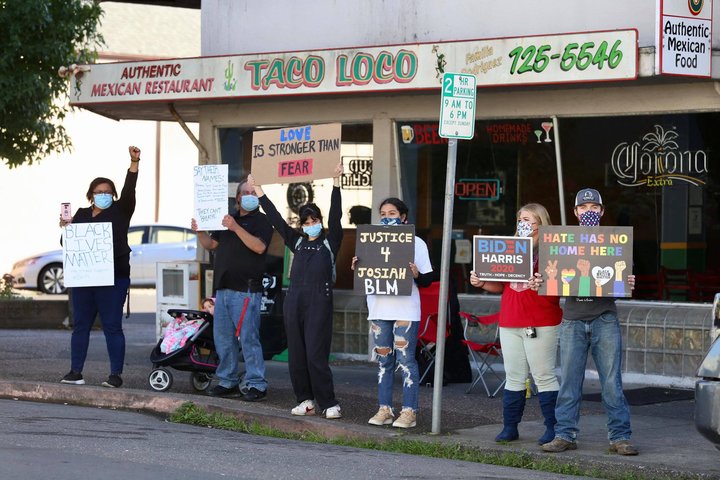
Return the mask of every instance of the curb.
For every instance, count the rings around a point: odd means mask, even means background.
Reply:
[[[8,381],[0,381],[0,398],[91,407],[137,411],[164,416],[169,416],[184,404],[190,402],[211,413],[220,413],[232,416],[247,423],[258,423],[271,428],[290,433],[313,433],[330,438],[350,438],[383,441],[402,436],[398,433],[378,431],[373,428],[344,422],[340,420],[328,420],[321,417],[306,417],[292,416],[286,411],[260,403],[250,403],[235,399],[194,397],[190,399],[183,395],[170,393],[157,393],[131,389],[117,389],[86,385],[70,385],[38,382]]]

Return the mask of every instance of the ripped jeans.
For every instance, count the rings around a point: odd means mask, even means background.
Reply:
[[[414,411],[418,410],[419,380],[419,372],[415,354],[419,326],[419,322],[379,320],[372,320],[371,330],[375,345],[374,351],[377,355],[379,364],[378,379],[378,400],[380,406],[387,406],[392,408],[394,373],[397,369],[401,372],[403,380],[403,391],[402,408],[409,408]]]

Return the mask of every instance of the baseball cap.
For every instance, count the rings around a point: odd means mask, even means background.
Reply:
[[[590,188],[586,188],[579,191],[576,196],[575,203],[575,207],[585,203],[593,203],[603,205],[602,199],[600,194],[597,190]]]

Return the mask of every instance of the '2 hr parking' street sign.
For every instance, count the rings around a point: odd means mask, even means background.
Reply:
[[[444,73],[442,81],[442,98],[439,133],[441,137],[448,138],[472,139],[474,134],[476,93],[476,76],[467,74]]]

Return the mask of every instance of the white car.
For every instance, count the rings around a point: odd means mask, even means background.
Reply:
[[[132,251],[130,255],[131,277],[131,286],[155,286],[156,278],[156,262],[192,260],[196,259],[196,234],[190,229],[181,227],[164,225],[138,225],[129,227],[128,241]],[[61,294],[65,292],[62,257],[62,250],[55,250],[24,259],[14,264],[11,272],[14,288],[35,289],[48,294]]]

